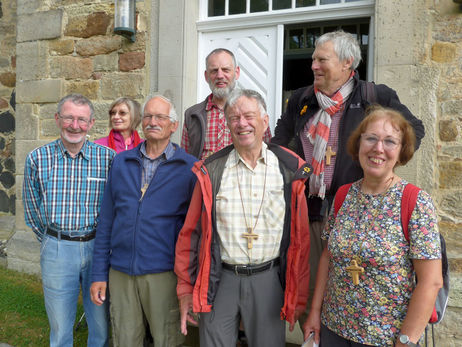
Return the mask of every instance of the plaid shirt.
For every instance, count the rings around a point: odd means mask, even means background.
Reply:
[[[266,143],[262,143],[262,155],[258,160],[254,169],[247,165],[235,149],[229,155],[224,169],[219,192],[216,196],[216,220],[221,249],[221,261],[232,264],[259,264],[279,257],[280,244],[283,232],[285,211],[284,186],[283,178],[279,166],[279,161],[275,154],[267,149]],[[243,232],[248,232],[248,227],[255,228],[252,232],[258,235],[258,239],[252,242],[253,246],[251,250],[248,249],[247,239],[242,236]],[[259,215],[260,205],[262,210]],[[266,169],[266,181],[265,185],[265,173]]]
[[[157,158],[151,159],[148,155],[146,151],[146,141],[141,145],[140,150],[142,157],[143,168],[142,175],[142,186],[149,185],[156,171],[160,164],[170,159],[175,153],[175,148],[170,141],[164,150]]]
[[[33,150],[27,157],[24,171],[23,200],[26,224],[31,227],[40,241],[48,228],[71,235],[84,234],[95,229],[100,206],[108,173],[112,160],[116,153],[109,148],[86,141],[75,158],[70,156],[60,139]]]
[[[200,159],[204,159],[232,143],[232,139],[230,131],[227,126],[224,111],[211,101],[214,94],[210,94],[206,105],[207,119],[207,123],[206,136],[203,150]],[[189,154],[189,136],[186,127],[183,127],[181,145]],[[271,138],[271,132],[269,126],[264,135],[263,140],[264,142],[269,143]]]

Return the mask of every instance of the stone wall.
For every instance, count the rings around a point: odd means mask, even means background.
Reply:
[[[113,34],[114,20],[114,0],[7,0],[17,4],[17,20],[9,19],[9,24],[17,22],[16,51],[17,72],[16,79],[17,106],[16,115],[16,227],[17,231],[8,245],[8,268],[38,273],[38,244],[30,230],[25,224],[21,196],[25,155],[38,146],[56,139],[59,135],[54,119],[57,103],[60,98],[70,93],[81,93],[94,102],[96,123],[90,134],[90,140],[108,135],[108,107],[113,100],[121,96],[128,96],[143,102],[147,93],[148,75],[146,49],[148,42],[146,23],[148,17],[144,1],[136,1],[136,39],[134,43],[121,36]]]
[[[436,193],[433,197],[437,206],[440,219],[439,227],[446,240],[451,274],[451,289],[449,307],[446,317],[442,324],[437,327],[437,338],[439,346],[462,346],[462,209],[462,138],[461,134],[462,122],[462,7],[450,1],[435,1],[435,7],[431,9],[433,22],[431,37],[431,47],[426,62],[438,70],[437,107],[437,113],[436,124],[437,132],[435,136],[437,151],[437,173],[434,184],[436,188]]]
[[[14,188],[15,178],[14,179],[15,169],[14,157],[15,151],[15,112],[16,58],[15,52],[16,50],[16,26],[10,24],[16,21],[16,2],[13,0],[1,0],[0,3],[0,215],[5,214],[15,214],[15,192]]]
[[[16,0],[0,0],[0,265],[6,261],[6,255],[5,250],[6,240],[10,238],[14,231],[14,221],[16,193],[15,190],[15,115],[16,55],[16,24]]]

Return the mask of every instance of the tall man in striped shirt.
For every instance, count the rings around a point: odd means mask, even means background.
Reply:
[[[79,94],[71,94],[60,100],[55,118],[56,123],[61,132],[60,139],[40,147],[28,154],[25,165],[23,191],[23,200],[26,224],[31,227],[41,244],[41,268],[45,305],[50,325],[50,346],[73,346],[73,325],[75,320],[78,295],[81,288],[88,329],[88,346],[108,346],[108,314],[107,305],[97,306],[91,302],[90,295],[92,254],[98,215],[108,173],[115,151],[88,141],[86,137],[94,123],[94,109],[92,103],[85,97]]]
[[[204,74],[206,82],[208,83],[212,93],[202,102],[190,107],[185,111],[184,124],[181,142],[181,147],[191,154],[200,159],[204,159],[214,153],[231,144],[232,140],[231,133],[226,125],[226,121],[224,113],[224,106],[228,97],[235,87],[240,75],[240,70],[234,55],[230,50],[223,48],[217,48],[210,52],[205,59],[206,67]],[[269,127],[265,130],[264,139],[265,142],[269,142],[271,138],[271,133]]]

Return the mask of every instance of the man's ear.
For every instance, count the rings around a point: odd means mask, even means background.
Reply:
[[[351,58],[345,59],[345,61],[343,63],[343,69],[346,70],[351,70],[352,68],[353,61],[353,57],[349,57]]]
[[[240,75],[240,68],[238,65],[235,70],[235,80],[239,80],[238,79]]]
[[[265,126],[264,133],[266,132],[269,126],[269,118],[268,114],[265,114],[265,115],[263,119]]]
[[[90,120],[87,130],[88,133],[92,128],[95,122],[95,118],[94,117]]]
[[[179,123],[180,122],[176,121],[172,124],[171,133],[171,134],[175,133],[178,128],[179,124]]]

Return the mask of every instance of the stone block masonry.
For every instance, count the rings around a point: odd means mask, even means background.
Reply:
[[[9,22],[16,19],[16,5],[14,0],[0,0],[0,249],[0,258],[3,254],[5,242],[14,232],[14,221],[16,193],[15,186],[15,176],[16,172],[15,163],[15,148],[16,110],[16,94],[15,90],[16,84],[16,25],[13,25]]]
[[[19,42],[32,41],[57,38],[61,36],[63,15],[63,10],[52,10],[50,11],[38,12],[18,17],[17,28],[17,41]]]
[[[43,103],[58,102],[63,95],[63,80],[38,80],[36,81],[31,81],[19,82],[17,86],[18,103]]]

